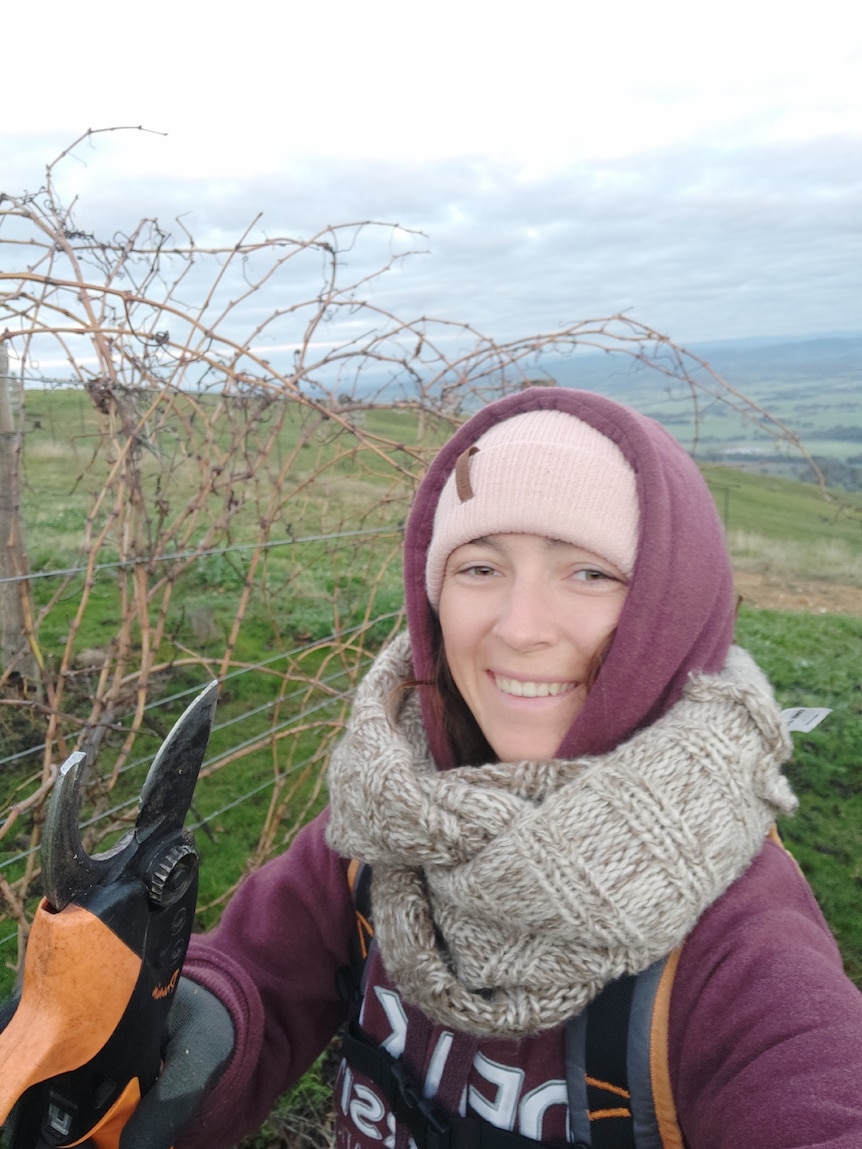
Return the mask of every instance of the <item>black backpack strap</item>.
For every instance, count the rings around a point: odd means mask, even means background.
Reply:
[[[586,1044],[586,1088],[593,1149],[635,1149],[627,1057],[627,1036],[630,1026],[632,1003],[637,977],[627,976],[610,983],[590,1005],[587,1011]]]
[[[629,1019],[636,978],[626,977],[612,983],[583,1011],[567,1023],[565,1036],[566,1072],[570,1120],[574,1138],[594,1149],[635,1149],[626,1052]]]
[[[566,1023],[566,1070],[570,1117],[574,1137],[595,1149],[682,1149],[683,1141],[675,1118],[667,1060],[667,1024],[670,993],[678,955],[678,950],[635,976],[627,976],[609,984],[584,1012]]]

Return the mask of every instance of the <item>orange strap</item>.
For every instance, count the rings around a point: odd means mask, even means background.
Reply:
[[[95,1149],[117,1149],[122,1131],[141,1099],[140,1084],[137,1077],[129,1082],[123,1092],[114,1104],[104,1115],[97,1125],[82,1138],[63,1149],[73,1149],[74,1146],[91,1142]]]
[[[681,951],[680,946],[668,956],[656,993],[652,1014],[650,1044],[650,1073],[656,1117],[664,1149],[684,1149],[684,1143],[678,1120],[671,1087],[668,1056],[669,1048],[669,1010],[672,987]]]

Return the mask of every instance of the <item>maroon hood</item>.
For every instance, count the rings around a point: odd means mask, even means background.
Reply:
[[[432,610],[425,592],[425,560],[440,492],[459,455],[492,426],[522,412],[540,409],[559,409],[585,421],[617,444],[635,472],[640,509],[640,538],[633,576],[612,648],[584,707],[567,734],[557,754],[567,758],[605,752],[657,719],[679,698],[688,676],[694,671],[716,672],[722,668],[733,635],[735,608],[733,577],[722,528],[711,494],[690,456],[657,422],[594,393],[553,388],[532,388],[489,404],[466,423],[440,451],[419,488],[407,524],[404,555],[406,607],[417,679],[426,680],[432,675]],[[453,750],[423,690],[423,714],[433,755],[439,767],[448,769],[454,762]]]

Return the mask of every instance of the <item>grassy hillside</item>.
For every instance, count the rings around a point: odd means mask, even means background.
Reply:
[[[845,544],[858,555],[862,549],[862,494],[855,492],[831,492],[827,497],[818,486],[754,472],[707,464],[702,469],[728,532],[746,532],[760,537],[811,546],[821,546],[824,542]]]
[[[780,825],[781,836],[807,875],[843,952],[848,973],[862,986],[862,920],[858,909],[862,898],[862,618],[791,613],[741,608],[736,637],[766,671],[783,707],[829,707],[833,712],[811,733],[793,733],[794,753],[786,772],[801,802],[797,814]]]

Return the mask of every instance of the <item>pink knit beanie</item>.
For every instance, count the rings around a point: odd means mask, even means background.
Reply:
[[[435,513],[426,566],[426,589],[431,606],[438,608],[446,561],[454,549],[472,540],[494,534],[525,533],[562,540],[584,548],[611,561],[626,577],[631,577],[637,553],[639,514],[635,474],[617,445],[587,423],[558,409],[528,411],[494,425],[461,455],[443,487]]]

